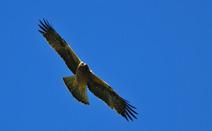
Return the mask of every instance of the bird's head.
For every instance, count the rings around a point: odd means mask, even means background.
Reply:
[[[83,62],[81,64],[80,62],[80,67],[85,71],[89,71],[89,68],[87,64]]]

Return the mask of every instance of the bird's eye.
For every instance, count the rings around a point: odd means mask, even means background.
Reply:
[[[82,63],[81,66],[86,66],[87,64],[86,63]]]

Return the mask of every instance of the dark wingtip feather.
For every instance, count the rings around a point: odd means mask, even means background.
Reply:
[[[120,114],[128,121],[129,121],[128,116],[127,118],[126,114]]]
[[[132,117],[126,109],[125,113],[128,118],[132,121],[133,121],[133,118]]]
[[[128,102],[125,101],[125,106],[124,110],[121,114],[127,121],[131,120],[132,121],[135,119],[137,119],[136,115],[138,114],[135,110],[136,108],[128,103]]]
[[[131,105],[127,102],[125,103],[130,107],[134,109],[135,109],[137,108]]]
[[[39,25],[38,23],[39,29],[38,31],[42,34],[45,35],[43,34],[47,33],[48,30],[53,30],[53,28],[52,27],[46,19],[42,19],[44,20],[39,20]]]
[[[126,107],[127,112],[134,118],[136,119],[138,118],[134,115],[136,114],[134,114],[127,108]]]
[[[135,114],[138,114],[136,111],[131,108],[127,106],[126,109],[127,109]]]

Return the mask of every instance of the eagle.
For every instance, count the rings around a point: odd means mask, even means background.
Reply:
[[[70,91],[74,98],[75,98],[80,102],[89,105],[89,103],[87,93],[87,88],[97,97],[104,101],[110,108],[115,109],[117,113],[124,117],[127,121],[137,119],[137,115],[136,108],[130,104],[129,103],[129,102],[117,94],[111,87],[111,86],[101,79],[90,70],[89,66],[78,57],[69,45],[56,31],[53,27],[47,20],[43,19],[44,20],[39,20],[39,25],[38,23],[39,28],[38,30],[51,46],[60,56],[65,62],[68,68],[72,71],[74,75],[72,76],[63,77],[63,80],[69,91]]]

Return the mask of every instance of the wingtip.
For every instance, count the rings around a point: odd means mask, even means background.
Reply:
[[[41,21],[41,19],[37,20],[39,21],[38,28],[39,26],[39,30],[38,31],[43,34],[45,34],[50,28],[50,30],[54,30],[50,24],[49,23],[47,19],[43,18]]]
[[[128,121],[134,121],[132,120],[137,119],[137,117],[138,113],[134,110],[137,108],[131,105],[127,102],[125,100],[125,107],[122,113],[120,114]]]

